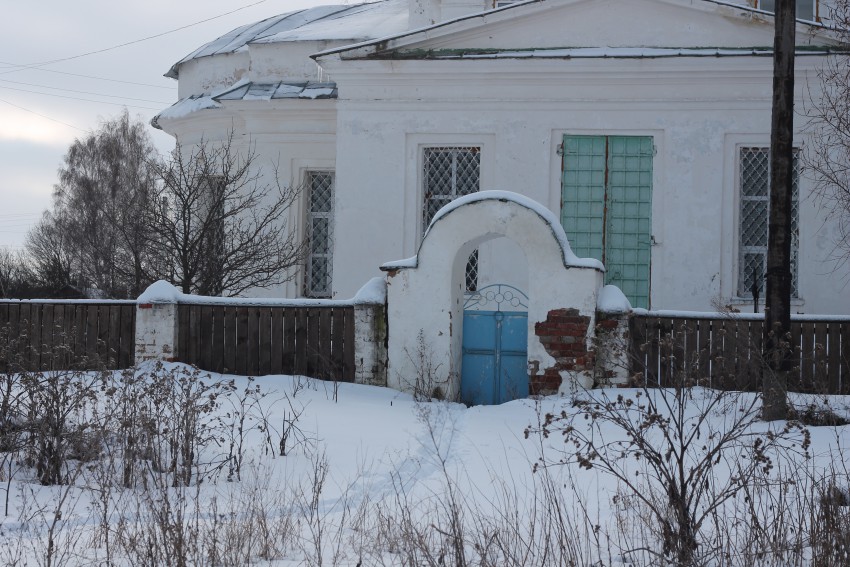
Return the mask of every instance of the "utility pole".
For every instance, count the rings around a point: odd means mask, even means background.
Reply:
[[[763,349],[767,364],[762,372],[763,400],[763,419],[769,421],[787,418],[787,380],[791,367],[791,346],[786,338],[790,334],[791,264],[791,240],[793,161],[794,65],[795,55],[796,0],[777,0],[775,10],[774,71],[771,133],[769,239],[768,238]]]

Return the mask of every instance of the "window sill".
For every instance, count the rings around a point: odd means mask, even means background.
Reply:
[[[734,307],[741,306],[747,306],[752,307],[753,302],[752,298],[746,298],[734,297],[729,300],[729,305]],[[791,304],[792,308],[800,308],[805,306],[805,300],[801,298],[791,298]],[[759,303],[759,311],[760,313],[764,311],[765,304],[764,300],[760,298]]]

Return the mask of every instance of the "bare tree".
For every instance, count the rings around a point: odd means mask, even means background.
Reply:
[[[80,287],[92,287],[111,297],[136,297],[150,282],[154,258],[150,257],[144,211],[148,208],[155,184],[157,153],[142,121],[131,121],[126,110],[116,118],[103,122],[98,130],[73,142],[64,158],[64,164],[59,170],[59,181],[55,187],[53,208],[42,220],[31,236],[29,248],[43,275],[58,268],[69,273],[68,262],[72,265]]]
[[[75,247],[61,229],[61,222],[53,212],[46,211],[37,225],[28,232],[26,243],[26,251],[32,266],[33,276],[36,286],[49,293],[77,283],[79,279],[79,273],[74,271],[74,251]]]
[[[805,166],[814,182],[813,190],[822,207],[835,223],[837,229],[834,259],[839,267],[850,259],[850,53],[846,52],[850,44],[850,0],[833,0],[828,20],[844,48],[827,58],[818,71],[820,85],[806,110],[809,128],[812,132],[811,140],[802,156]]]
[[[160,277],[171,281],[185,293],[238,296],[250,288],[266,288],[282,284],[295,276],[292,268],[303,262],[306,248],[294,232],[287,228],[288,211],[300,195],[300,188],[280,185],[275,166],[269,181],[265,177],[254,147],[250,145],[242,151],[236,147],[232,133],[227,139],[219,143],[202,142],[191,147],[177,146],[159,172],[160,184],[157,188],[150,223],[153,245],[161,256],[166,270]]]
[[[32,285],[32,278],[24,257],[22,253],[17,253],[8,248],[0,248],[0,298],[21,297],[21,292]]]

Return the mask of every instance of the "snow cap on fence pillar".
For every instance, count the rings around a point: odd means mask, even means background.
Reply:
[[[386,280],[381,277],[374,277],[364,284],[352,299],[352,303],[356,305],[365,304],[372,304],[385,305],[387,296],[387,289]]]
[[[617,314],[626,314],[632,312],[632,307],[629,301],[619,287],[610,284],[604,286],[600,291],[597,302],[597,310],[602,313],[614,315]]]
[[[178,303],[182,294],[178,289],[168,282],[164,280],[158,280],[150,285],[137,299],[137,304],[171,304]]]

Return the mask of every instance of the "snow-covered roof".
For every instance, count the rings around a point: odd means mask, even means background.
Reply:
[[[292,82],[281,81],[269,83],[242,82],[211,96],[212,100],[218,101],[233,100],[260,100],[283,99],[307,99],[336,98],[338,93],[336,84],[332,82]]]
[[[252,101],[264,101],[286,99],[301,99],[312,100],[337,98],[338,92],[336,83],[330,82],[288,82],[282,81],[270,83],[258,83],[247,81],[242,81],[208,95],[191,95],[180,100],[170,107],[162,111],[151,120],[151,125],[160,129],[159,120],[164,119],[168,120],[181,118],[198,111],[209,109],[216,109],[221,107],[220,101],[233,101],[237,100]]]
[[[180,65],[192,60],[216,55],[234,53],[243,49],[250,44],[265,44],[286,42],[332,40],[356,43],[400,33],[408,28],[408,0],[381,0],[376,2],[354,5],[326,5],[283,14],[237,28],[197,49],[173,65],[164,76],[177,79]]]

